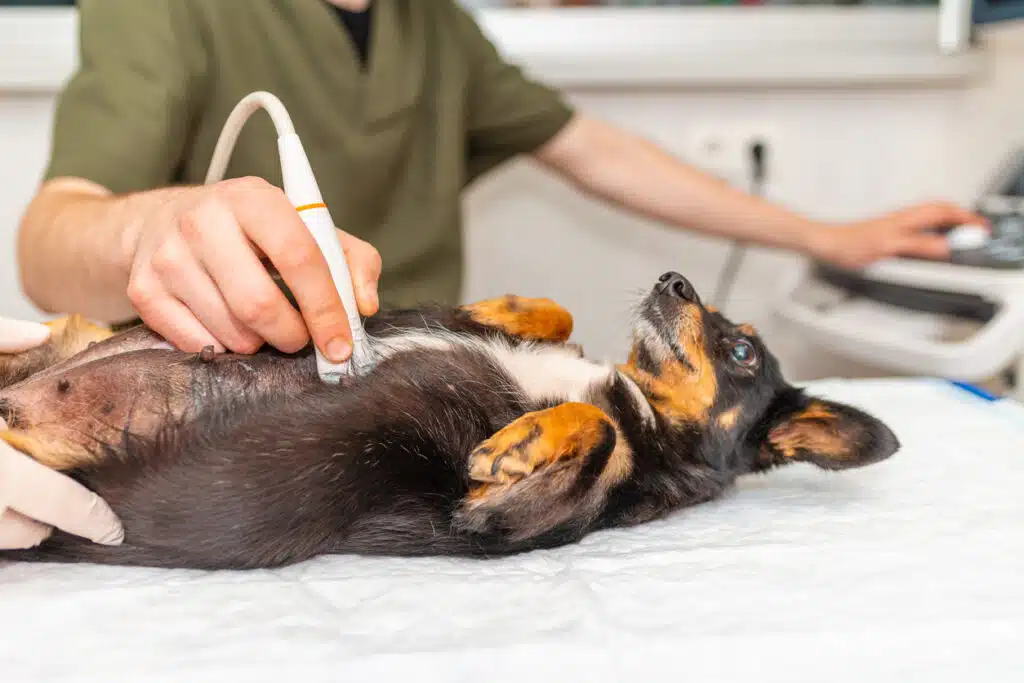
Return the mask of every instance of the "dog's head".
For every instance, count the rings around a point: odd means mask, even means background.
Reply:
[[[667,428],[699,438],[698,456],[717,469],[739,473],[757,471],[794,462],[806,462],[831,470],[863,466],[889,458],[900,447],[896,436],[883,422],[857,408],[807,394],[785,381],[777,361],[750,325],[735,325],[718,312],[705,307],[690,282],[676,272],[664,273],[638,307],[631,356],[622,370],[636,382]]]

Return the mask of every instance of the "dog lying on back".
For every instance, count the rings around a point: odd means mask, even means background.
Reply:
[[[704,307],[686,278],[666,272],[638,306],[630,356],[622,365],[595,364],[569,343],[572,315],[550,300],[504,297],[459,307],[385,311],[366,322],[380,360],[371,375],[328,386],[318,380],[312,351],[288,356],[266,349],[252,356],[180,353],[142,326],[116,335],[74,317],[57,321],[49,346],[0,359],[0,413],[10,428],[0,438],[50,467],[66,472],[108,501],[125,526],[125,542],[113,548],[57,533],[37,548],[0,553],[0,559],[198,568],[276,567],[325,554],[496,556],[571,543],[596,530],[638,524],[717,497],[740,476],[800,461],[835,471],[885,460],[900,446],[885,424],[856,408],[810,396],[789,384],[754,331]]]

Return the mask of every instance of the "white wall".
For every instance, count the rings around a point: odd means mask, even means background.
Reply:
[[[685,157],[693,132],[721,122],[770,127],[778,134],[771,158],[768,197],[825,219],[857,219],[936,197],[969,203],[1008,148],[1024,139],[1024,97],[1019,86],[1024,80],[1024,26],[1015,26],[985,34],[989,68],[970,86],[903,88],[890,87],[761,89],[747,85],[739,89],[684,88],[657,92],[572,92],[574,101],[591,112],[649,136]],[[675,269],[687,275],[701,292],[712,292],[729,247],[724,243],[636,219],[582,197],[528,163],[519,163],[482,183],[469,196],[471,260],[466,295],[473,298],[513,291],[554,297],[575,312],[578,338],[596,355],[624,355],[629,305],[664,269]],[[792,255],[757,251],[747,257],[727,312],[758,327],[793,378],[886,374],[886,370],[858,365],[808,344],[774,322],[771,304],[788,269],[803,263]],[[573,277],[564,276],[566,258],[573,259]]]
[[[30,319],[42,319],[41,315],[21,293],[17,275],[15,245],[16,229],[26,203],[30,200],[45,166],[48,152],[49,130],[52,117],[53,97],[48,94],[16,94],[0,91],[0,315]]]
[[[682,155],[693,131],[724,121],[770,125],[777,135],[771,158],[770,197],[823,218],[857,218],[935,196],[968,202],[1008,146],[1024,135],[1024,99],[1019,93],[1024,71],[1024,27],[1010,27],[985,36],[990,70],[970,85],[934,83],[916,88],[889,84],[851,88],[816,87],[715,89],[693,84],[634,91],[568,87],[571,98],[587,110],[647,135]],[[470,299],[508,292],[553,297],[569,307],[577,318],[577,338],[597,356],[620,356],[625,352],[629,306],[662,270],[676,269],[690,277],[701,292],[711,292],[726,252],[722,243],[638,220],[584,198],[526,163],[516,163],[480,183],[467,197],[469,260],[465,296]],[[0,85],[0,315],[39,318],[39,314],[19,293],[12,243],[17,222],[44,166],[48,147],[52,92],[6,92]],[[771,301],[786,269],[801,262],[788,255],[755,253],[746,260],[729,312],[760,327],[794,378],[873,373],[805,345],[772,322]]]
[[[779,135],[771,154],[769,197],[824,218],[852,218],[935,196],[969,197],[952,145],[935,145],[936,140],[949,140],[954,134],[959,98],[939,93],[907,94],[819,92],[727,95],[692,92],[668,96],[633,96],[626,102],[614,96],[577,96],[576,102],[597,114],[647,135],[684,155],[690,128],[709,120],[769,120]],[[528,164],[520,164],[476,189],[469,198],[472,254],[467,296],[479,297],[511,290],[555,297],[576,313],[579,336],[594,353],[622,354],[628,305],[667,268],[684,273],[705,296],[713,291],[728,250],[728,243],[638,220],[584,198]],[[788,364],[805,361],[800,373],[843,372],[843,367],[815,369],[802,344],[782,349],[791,342],[773,328],[770,302],[783,272],[801,263],[793,255],[754,250],[748,254],[727,309],[728,315],[751,322],[772,339]],[[565,259],[572,259],[574,278],[565,278]]]

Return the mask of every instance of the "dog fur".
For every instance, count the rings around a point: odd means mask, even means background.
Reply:
[[[755,331],[705,307],[685,277],[666,272],[637,306],[630,357],[620,365],[593,363],[570,341],[573,317],[553,301],[507,296],[463,306],[384,311],[366,321],[379,362],[372,374],[330,386],[319,382],[311,349],[289,356],[265,349],[252,356],[180,353],[143,326],[116,335],[73,316],[56,323],[48,346],[0,360],[0,412],[10,427],[0,437],[43,463],[67,473],[105,499],[125,524],[125,541],[121,546],[101,546],[60,532],[33,549],[0,552],[0,559],[216,569],[274,568],[325,554],[497,556],[572,543],[597,530],[639,524],[718,497],[739,477],[798,462],[833,470],[869,465],[891,456],[900,445],[886,424],[856,408],[809,395],[788,383]]]

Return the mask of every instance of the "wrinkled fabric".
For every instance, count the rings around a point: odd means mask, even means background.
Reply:
[[[890,424],[904,446],[891,460],[862,470],[832,473],[801,466],[744,480],[728,497],[637,528],[597,533],[574,546],[498,560],[324,558],[281,570],[244,572],[163,571],[100,566],[0,565],[0,679],[5,683],[156,681],[430,681],[705,681],[726,682],[1021,681],[1024,675],[1024,409],[1017,404],[990,403],[946,383],[924,380],[814,382],[810,388],[870,410]]]

